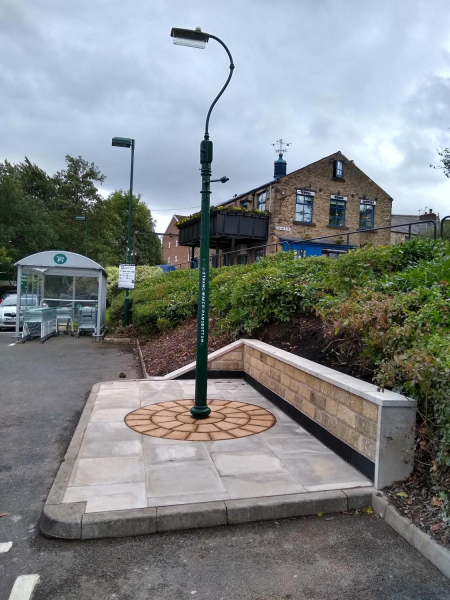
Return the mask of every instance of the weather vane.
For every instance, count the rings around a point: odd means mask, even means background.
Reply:
[[[291,143],[288,143],[284,142],[282,138],[281,138],[275,143],[270,144],[275,147],[275,152],[281,154],[287,152],[287,147],[291,145]],[[284,149],[283,146],[287,146]]]

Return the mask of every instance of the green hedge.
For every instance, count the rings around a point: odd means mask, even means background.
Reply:
[[[112,266],[106,267],[107,277],[107,299],[110,304],[115,297],[121,293],[121,291],[118,287],[119,270],[118,267]],[[163,272],[161,268],[147,265],[138,265],[136,268],[136,277],[135,284],[139,285],[151,279],[162,277]]]

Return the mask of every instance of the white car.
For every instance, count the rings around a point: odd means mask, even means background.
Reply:
[[[17,301],[17,294],[11,294],[6,297],[0,305],[0,329],[5,328],[14,329],[16,325]],[[21,307],[36,307],[37,305],[38,299],[36,295],[21,296]]]

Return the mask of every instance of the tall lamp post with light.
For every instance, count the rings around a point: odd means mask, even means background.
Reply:
[[[88,247],[87,221],[87,216],[79,216],[75,217],[76,222],[77,221],[86,223],[85,224],[85,255],[87,258],[88,254]]]
[[[192,416],[197,419],[206,418],[212,410],[207,406],[207,374],[208,340],[209,288],[209,257],[210,235],[210,201],[211,165],[213,158],[213,144],[209,137],[209,122],[212,110],[230,82],[234,68],[233,60],[230,52],[226,45],[216,36],[202,32],[200,28],[194,30],[173,28],[170,33],[175,44],[204,49],[209,39],[215,39],[225,50],[230,60],[229,75],[224,85],[210,106],[206,119],[204,138],[200,145],[200,157],[202,182],[201,199],[201,224],[200,247],[198,320],[197,331],[196,381],[195,390],[195,402],[191,410]],[[225,177],[217,181],[226,182]]]
[[[127,249],[126,256],[126,260],[129,265],[131,262],[131,241],[132,219],[132,203],[133,181],[134,161],[135,139],[118,137],[112,137],[112,146],[119,147],[131,148],[131,160],[130,179],[129,198],[128,221]],[[124,315],[123,324],[125,328],[128,324],[129,306],[129,290],[127,287],[126,291],[124,305]]]

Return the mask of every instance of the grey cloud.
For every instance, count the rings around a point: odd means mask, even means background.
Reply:
[[[129,153],[109,146],[112,135],[136,137],[136,164],[135,187],[153,210],[199,205],[199,149],[207,108],[227,76],[228,64],[224,50],[212,41],[204,51],[173,46],[169,36],[171,26],[201,27],[223,38],[234,55],[236,70],[229,88],[213,111],[210,133],[215,144],[214,175],[231,177],[229,183],[214,187],[212,201],[217,203],[271,179],[274,157],[270,143],[281,137],[293,142],[286,157],[291,171],[339,149],[373,177],[385,181],[387,191],[396,198],[395,188],[412,199],[409,203],[400,193],[398,199],[414,214],[423,204],[424,192],[433,197],[442,212],[450,210],[442,191],[442,175],[428,168],[429,162],[437,162],[436,148],[448,143],[449,30],[450,18],[445,0],[399,2],[348,0],[305,1],[233,0],[152,0],[55,2],[51,0],[3,0],[0,10],[0,83],[2,90],[2,135],[0,141],[0,157],[19,162],[25,155],[52,173],[62,167],[65,154],[80,154],[96,163],[107,176],[105,191],[128,185]],[[380,150],[386,141],[394,145],[404,159],[395,167]],[[167,223],[170,213],[154,212],[160,229]]]

